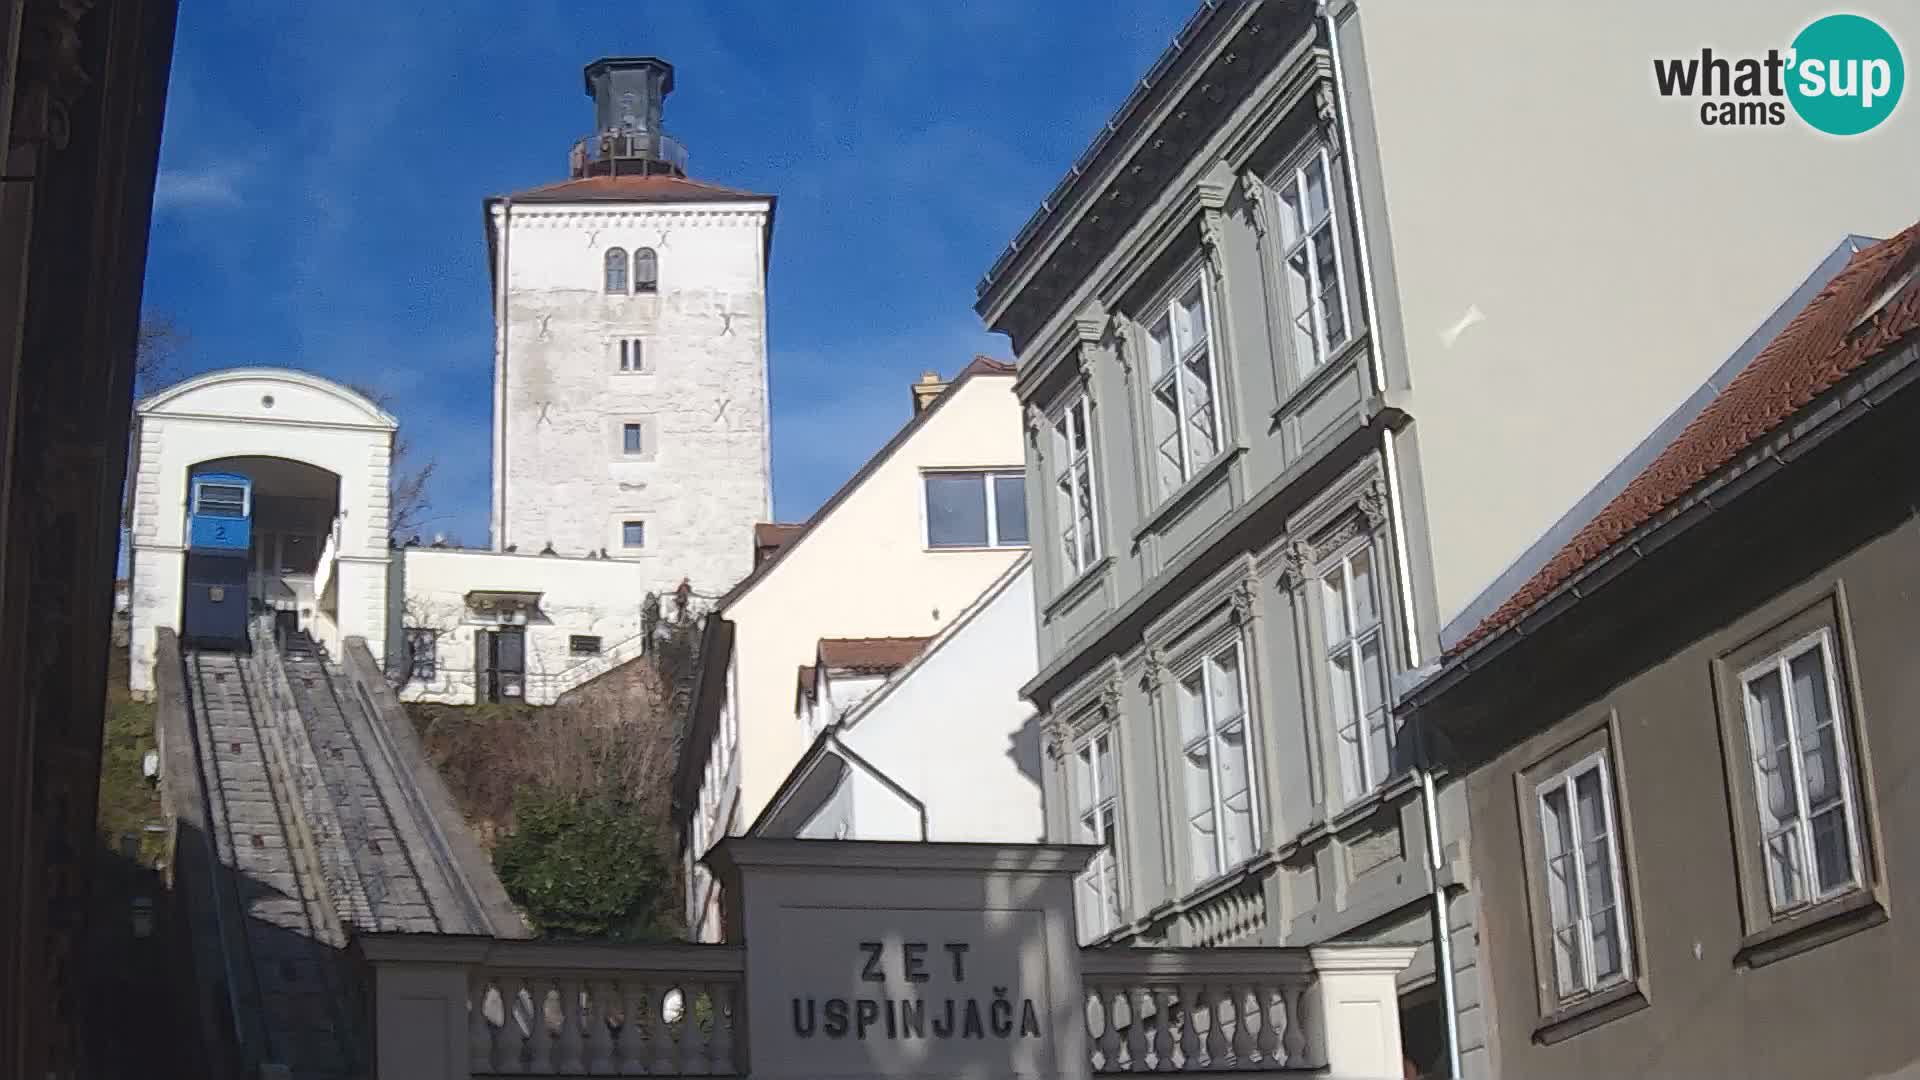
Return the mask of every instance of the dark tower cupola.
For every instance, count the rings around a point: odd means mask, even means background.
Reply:
[[[585,92],[595,100],[595,134],[575,145],[571,163],[573,176],[641,175],[654,174],[686,176],[687,154],[684,147],[661,129],[664,98],[674,90],[674,70],[670,64],[656,57],[613,57],[596,60],[584,67]]]

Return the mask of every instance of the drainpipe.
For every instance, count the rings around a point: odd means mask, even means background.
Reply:
[[[1416,773],[1419,778],[1431,888],[1436,982],[1440,988],[1450,1076],[1459,1079],[1462,1073],[1448,902],[1441,876],[1444,866],[1439,824],[1437,791],[1424,738],[1417,735]],[[1383,358],[1383,336],[1380,328],[1363,201],[1361,195],[1337,20],[1324,0],[1317,10],[1326,27],[1342,142],[1347,151],[1346,181],[1354,220],[1365,315],[1373,342],[1369,349],[1370,372],[1375,393],[1383,395],[1387,389]],[[1408,670],[1417,670],[1422,662],[1410,577],[1403,501],[1392,429],[1382,431],[1382,451],[1387,490],[1387,508],[1395,556],[1400,572],[1396,573]]]

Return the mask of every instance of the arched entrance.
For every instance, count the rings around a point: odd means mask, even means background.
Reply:
[[[189,474],[222,473],[246,476],[252,483],[251,534],[248,561],[248,596],[257,608],[277,612],[290,629],[312,630],[316,638],[332,636],[314,625],[316,618],[337,626],[338,590],[331,560],[339,555],[340,478],[334,472],[305,462],[279,457],[247,455],[211,459],[190,465]]]

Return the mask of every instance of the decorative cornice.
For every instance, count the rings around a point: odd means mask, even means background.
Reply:
[[[1070,723],[1055,716],[1043,723],[1042,732],[1047,756],[1056,763],[1064,761],[1068,755],[1071,741]]]
[[[1143,684],[1148,693],[1156,695],[1164,685],[1167,672],[1166,656],[1163,647],[1155,646],[1149,649],[1146,655]]]
[[[1114,358],[1122,370],[1123,378],[1130,379],[1132,374],[1131,362],[1128,354],[1130,350],[1130,340],[1127,334],[1126,317],[1116,311],[1109,316],[1107,332],[1113,344],[1112,351]]]
[[[1081,346],[1098,346],[1107,338],[1112,322],[1112,315],[1100,301],[1094,300],[1082,307],[1072,320],[1073,333]]]
[[[18,75],[10,139],[13,145],[42,144],[59,150],[65,147],[71,130],[69,111],[92,81],[82,62],[79,23],[95,5],[95,0],[28,0],[21,17]]]
[[[1120,718],[1120,706],[1123,695],[1119,675],[1114,675],[1102,686],[1099,696],[1099,707],[1108,722],[1117,722]]]
[[[1203,245],[1207,250],[1208,257],[1218,270],[1223,252],[1225,207],[1234,187],[1235,179],[1230,167],[1224,162],[1217,162],[1196,182],[1195,193],[1200,209],[1200,225]]]
[[[1229,597],[1233,620],[1238,625],[1248,625],[1258,617],[1257,595],[1258,581],[1253,578],[1247,578],[1233,584]]]
[[[1044,410],[1037,405],[1030,403],[1025,407],[1025,429],[1030,443],[1038,447],[1040,434],[1047,429],[1048,421]]]
[[[1341,150],[1337,103],[1331,80],[1322,79],[1315,87],[1314,96],[1318,124],[1330,153],[1337,156]]]

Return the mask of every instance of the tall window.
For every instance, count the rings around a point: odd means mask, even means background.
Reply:
[[[1605,750],[1587,757],[1536,787],[1549,918],[1550,948],[1557,995],[1564,1002],[1624,981],[1631,976],[1631,948],[1623,892],[1617,821]]]
[[[636,294],[656,292],[658,276],[658,259],[652,248],[639,248],[633,252],[633,290]]]
[[[1119,859],[1116,837],[1118,805],[1115,783],[1114,750],[1111,729],[1103,724],[1075,751],[1071,790],[1075,816],[1075,842],[1098,846],[1102,848],[1078,879],[1078,922],[1082,938],[1090,941],[1111,931],[1120,922]]]
[[[1348,802],[1363,796],[1384,781],[1391,772],[1395,738],[1386,696],[1387,680],[1384,633],[1376,570],[1371,546],[1364,543],[1347,551],[1321,576],[1321,590],[1328,684],[1341,767],[1343,794]]]
[[[932,472],[924,474],[928,544],[932,548],[1017,547],[1029,543],[1023,473],[1016,471],[971,471],[967,472]]]
[[[623,372],[638,372],[644,369],[643,339],[635,338],[622,338],[617,342],[619,370]]]
[[[1324,147],[1276,181],[1288,309],[1292,322],[1292,345],[1298,374],[1303,378],[1318,368],[1337,348],[1349,339],[1351,331],[1330,195],[1328,153]]]
[[[1204,273],[1177,292],[1150,327],[1153,460],[1158,490],[1163,495],[1173,491],[1218,454],[1222,444],[1217,378],[1209,328],[1210,321]]]
[[[608,250],[605,255],[604,266],[605,279],[604,292],[610,295],[625,295],[627,291],[628,273],[628,258],[625,250],[617,247]]]
[[[636,422],[623,423],[622,432],[622,452],[627,455],[638,455],[643,453],[643,425]]]
[[[1242,677],[1241,647],[1237,639],[1207,656],[1178,686],[1178,711],[1186,798],[1185,813],[1189,822],[1190,876],[1193,884],[1207,881],[1254,855],[1257,834],[1251,751]]]
[[[1859,800],[1852,778],[1852,751],[1840,705],[1831,633],[1822,629],[1741,673],[1769,904],[1778,916],[1857,888],[1863,883]]]
[[[1101,539],[1097,522],[1097,505],[1093,475],[1093,451],[1088,398],[1084,390],[1076,390],[1057,407],[1052,417],[1052,459],[1054,463],[1064,565],[1073,576],[1084,572],[1101,557]]]

